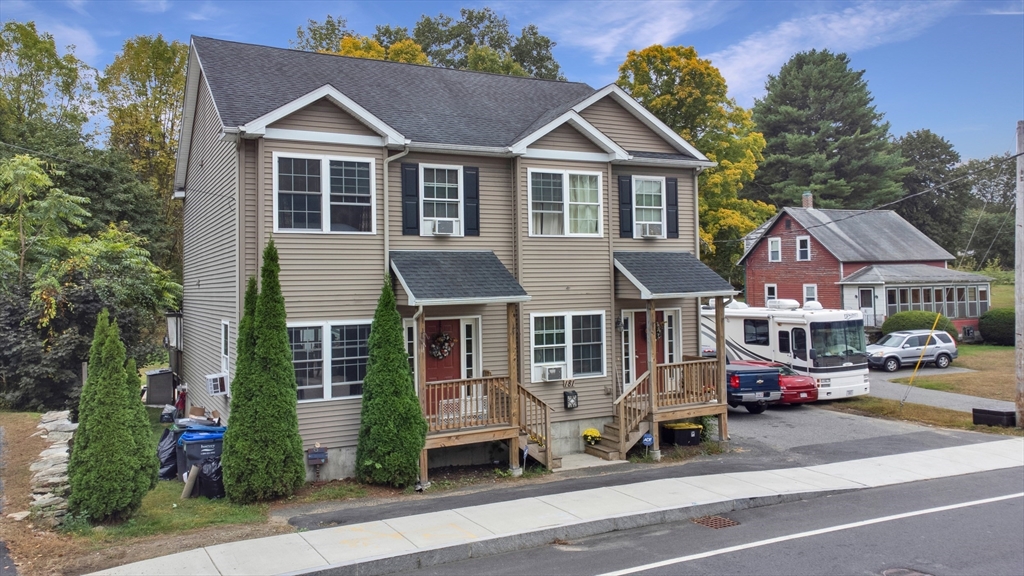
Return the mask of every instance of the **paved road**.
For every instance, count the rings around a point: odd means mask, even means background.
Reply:
[[[898,574],[900,569],[911,570],[910,574],[1020,576],[1024,571],[1024,480],[1019,468],[878,488],[785,504],[733,512],[726,516],[740,525],[714,531],[688,521],[610,533],[532,550],[470,560],[407,573],[419,575],[445,575],[558,574],[564,576],[603,574],[639,568],[635,573],[652,575],[715,574],[815,575],[822,574]],[[977,502],[1002,496],[1013,497],[995,502]],[[945,511],[935,508],[974,503]],[[892,519],[888,517],[904,514],[909,517]]]
[[[16,576],[17,572],[13,561],[10,557],[5,543],[0,542],[0,576]],[[4,444],[3,429],[0,427],[0,466],[2,466],[2,449]],[[2,482],[0,482],[0,515],[3,515],[2,505],[4,492]]]
[[[701,458],[681,464],[659,466],[627,463],[605,467],[553,474],[548,482],[482,490],[478,488],[424,494],[421,499],[376,502],[358,501],[312,505],[276,512],[297,528],[314,529],[372,521],[524,498],[666,478],[814,465],[996,440],[992,435],[960,431],[939,430],[907,423],[876,419],[826,410],[812,406],[778,406],[758,415],[751,415],[743,409],[729,411],[729,419],[732,453]]]
[[[1015,410],[1014,402],[1003,401],[933,390],[891,382],[890,380],[900,378],[909,378],[913,372],[909,368],[892,373],[871,370],[869,375],[870,379],[871,395],[877,397],[898,400],[906,398],[906,402],[926,405],[966,412],[971,412],[973,408],[1007,411]],[[925,368],[918,371],[917,377],[935,376],[960,372],[973,372],[967,369],[950,367],[944,370],[933,368]]]

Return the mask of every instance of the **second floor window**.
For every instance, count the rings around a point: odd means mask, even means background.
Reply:
[[[600,175],[596,173],[553,172],[530,171],[529,193],[530,191],[531,234],[538,236],[584,235],[601,236],[601,212]]]
[[[781,262],[781,238],[768,238],[768,250],[769,262]]]
[[[665,208],[664,179],[658,178],[634,177],[633,187],[634,193],[634,214],[635,230],[634,237],[665,237]]]
[[[811,261],[810,244],[810,237],[807,236],[797,237],[797,261]]]
[[[279,156],[275,154],[275,196],[276,212],[275,231],[286,231],[361,233],[375,233],[374,181],[374,159],[353,159],[311,155],[295,156]]]
[[[462,171],[460,167],[454,166],[421,166],[421,197],[422,215],[425,225],[420,229],[429,234],[434,232],[438,222],[445,221],[452,221],[451,235],[461,236],[462,203],[463,199],[462,188]]]

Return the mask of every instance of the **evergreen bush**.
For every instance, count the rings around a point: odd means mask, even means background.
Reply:
[[[937,313],[926,311],[904,311],[890,316],[886,319],[881,328],[883,335],[897,331],[921,329],[932,329]],[[940,314],[940,318],[934,329],[941,331],[947,331],[955,341],[958,337],[958,333],[956,328],[948,318]]]
[[[368,341],[369,355],[363,386],[361,419],[356,460],[356,476],[359,481],[377,484],[386,484],[399,487],[409,485],[417,479],[419,456],[425,445],[427,425],[414,389],[402,327],[390,278],[385,278]]]
[[[75,434],[68,470],[70,483],[69,510],[73,515],[86,517],[95,522],[124,520],[138,509],[146,493],[155,485],[158,467],[155,444],[149,428],[149,421],[140,398],[139,376],[133,361],[125,364],[126,351],[120,337],[116,322],[111,322],[105,309],[99,314],[90,351],[89,373],[78,404],[79,426]]]
[[[232,387],[231,415],[222,458],[227,496],[233,501],[241,503],[269,500],[292,494],[305,481],[305,464],[297,418],[297,389],[287,331],[285,305],[279,281],[278,253],[272,239],[264,250],[261,274],[261,289],[257,297],[254,283],[250,283],[246,292],[245,313],[238,332],[236,374]],[[245,320],[251,316],[251,325]]]
[[[979,328],[982,337],[986,342],[1000,345],[1013,346],[1015,343],[1015,312],[1014,308],[992,308],[980,317],[979,322]]]

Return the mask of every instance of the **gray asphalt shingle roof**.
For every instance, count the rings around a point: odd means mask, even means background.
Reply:
[[[409,305],[436,305],[456,301],[451,303],[522,302],[530,299],[527,293],[492,251],[448,251],[408,250],[410,251],[390,251],[391,265],[403,287],[409,294]]]
[[[990,277],[955,270],[922,264],[879,264],[866,267],[849,275],[840,282],[844,284],[892,284],[915,283],[985,283],[991,281]]]
[[[596,91],[587,84],[490,74],[313,53],[198,37],[192,38],[224,126],[241,126],[327,84],[331,85],[374,115],[415,142],[501,147],[511,145],[520,134],[554,109],[567,109]]]
[[[843,210],[786,207],[784,211],[790,215],[839,260],[845,262],[868,262],[942,260],[952,260],[952,255],[893,211]]]
[[[689,252],[635,252],[615,251],[614,256],[615,266],[622,273],[639,289],[645,299],[697,295],[732,295],[736,292],[730,283],[721,277]]]

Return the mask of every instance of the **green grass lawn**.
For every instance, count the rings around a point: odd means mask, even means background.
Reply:
[[[958,357],[951,366],[971,369],[975,372],[944,374],[935,374],[924,377],[919,377],[914,380],[914,385],[921,388],[951,392],[1000,400],[1013,401],[1015,393],[1015,377],[1014,373],[1015,351],[1013,347],[985,344],[960,344],[958,348]],[[910,376],[894,379],[894,382],[906,384],[910,383]]]
[[[997,308],[1014,307],[1014,284],[1000,284],[991,286],[991,304],[992,308]]]

